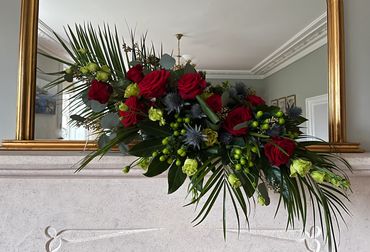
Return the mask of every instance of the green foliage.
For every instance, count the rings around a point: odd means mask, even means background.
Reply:
[[[168,70],[172,69],[174,66],[176,62],[176,60],[174,58],[167,54],[163,54],[165,55],[162,55],[161,60],[160,58],[159,64],[164,68]]]
[[[168,193],[170,194],[174,192],[185,182],[186,178],[187,177],[185,173],[182,172],[182,170],[181,166],[177,166],[176,164],[172,164],[169,170],[168,177]]]
[[[218,124],[220,121],[220,120],[216,114],[212,111],[200,96],[196,96],[196,98],[203,111],[210,121],[214,124]]]
[[[151,162],[146,173],[144,173],[144,176],[151,177],[153,177],[159,175],[168,169],[170,165],[166,162],[161,162],[159,159],[159,157],[155,157]]]
[[[153,152],[159,150],[163,148],[162,141],[162,139],[160,138],[149,138],[149,139],[141,141],[142,142],[138,143],[129,150],[129,154],[132,155],[140,157],[147,157],[151,156]]]

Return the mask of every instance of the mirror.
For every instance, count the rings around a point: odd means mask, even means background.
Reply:
[[[136,29],[137,38],[148,30],[148,38],[156,45],[162,44],[165,52],[177,52],[175,33],[184,33],[181,43],[182,58],[190,59],[201,69],[206,71],[208,81],[215,84],[228,80],[235,83],[243,83],[252,89],[268,103],[277,105],[284,111],[293,106],[301,107],[303,116],[311,116],[310,124],[304,126],[307,133],[328,141],[328,124],[327,73],[326,0],[305,1],[289,0],[282,1],[266,0],[250,0],[218,1],[216,5],[211,1],[188,1],[182,4],[167,1],[160,4],[154,2],[140,1],[133,3],[119,1],[97,2],[93,4],[89,1],[60,1],[40,0],[39,11],[38,50],[69,61],[68,56],[52,34],[53,30],[67,41],[64,29],[67,25],[82,24],[89,21],[94,25],[116,25],[119,33],[128,39],[128,26]],[[36,84],[35,139],[51,139],[84,140],[89,137],[89,130],[82,127],[71,126],[68,122],[74,111],[68,110],[68,94],[54,95],[60,90],[44,90],[43,86],[50,77],[41,73],[62,71],[66,66],[39,54],[37,60],[38,71]],[[320,100],[320,106],[312,102],[306,108],[306,102],[318,96],[326,96],[325,100]],[[168,6],[172,12],[162,6]],[[178,10],[185,15],[179,15]],[[141,13],[139,18],[137,13]]]
[[[199,1],[181,2],[165,1],[160,4],[146,1],[126,2],[114,0],[93,3],[85,1],[27,0],[22,0],[20,51],[19,102],[17,116],[17,141],[3,141],[3,147],[18,149],[26,148],[41,149],[82,149],[85,140],[89,140],[89,129],[71,128],[67,122],[73,111],[65,111],[66,96],[53,96],[60,90],[46,90],[42,87],[48,79],[41,71],[36,74],[36,50],[61,57],[64,53],[52,34],[53,30],[65,38],[64,26],[92,22],[93,26],[105,24],[116,25],[119,32],[123,37],[128,37],[128,27],[135,28],[137,36],[148,31],[148,38],[156,44],[163,43],[164,51],[177,53],[175,33],[181,33],[185,35],[181,42],[181,51],[182,59],[190,59],[197,64],[197,68],[207,72],[207,80],[213,84],[227,79],[235,83],[242,82],[253,89],[270,104],[274,104],[284,109],[295,104],[302,108],[302,114],[310,119],[310,124],[305,125],[307,133],[330,141],[338,152],[355,152],[360,151],[359,145],[346,143],[344,76],[344,58],[342,0],[316,0],[312,1],[298,0],[275,1],[271,0],[237,0],[229,2]],[[39,54],[37,60],[37,67],[46,72],[60,71],[64,66],[54,64]],[[311,148],[323,151],[334,151],[330,146],[314,146]]]

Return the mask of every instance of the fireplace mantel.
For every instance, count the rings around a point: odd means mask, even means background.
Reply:
[[[0,151],[0,217],[0,251],[45,251],[49,252],[114,251],[212,251],[293,252],[326,252],[320,232],[312,221],[308,221],[307,231],[303,234],[299,225],[285,232],[286,217],[283,210],[274,219],[275,207],[279,197],[271,192],[270,198],[272,202],[270,207],[253,206],[250,218],[250,230],[244,222],[238,235],[232,205],[228,204],[227,241],[223,240],[222,223],[222,203],[216,202],[214,209],[200,226],[194,227],[191,221],[195,216],[194,207],[182,207],[190,201],[186,197],[186,186],[182,186],[178,191],[171,195],[167,195],[167,179],[165,173],[155,178],[144,178],[142,169],[133,169],[127,174],[122,173],[122,168],[133,160],[133,156],[123,156],[117,153],[108,155],[99,160],[95,160],[85,169],[78,173],[74,173],[77,163],[85,156],[87,152],[22,152]],[[351,201],[348,205],[352,213],[352,217],[346,217],[348,228],[342,225],[339,251],[350,251],[366,252],[370,246],[368,235],[370,231],[370,153],[342,155],[352,164],[354,172],[350,174],[353,192],[350,196]]]
[[[87,168],[76,174],[75,171],[78,163],[88,152],[72,152],[24,151],[2,151],[0,154],[0,177],[31,178],[83,178],[124,178],[141,176],[143,171],[140,169],[133,169],[127,174],[122,174],[122,168],[132,162],[136,158],[132,156],[124,156],[118,153],[108,154],[101,159],[97,158],[89,164]],[[357,153],[355,154],[340,154],[353,166],[353,173],[348,172],[350,177],[357,176],[370,176],[370,153]]]

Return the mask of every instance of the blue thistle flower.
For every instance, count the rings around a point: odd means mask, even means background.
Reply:
[[[197,126],[197,124],[194,128],[189,125],[185,125],[186,132],[184,141],[186,145],[192,146],[195,148],[201,149],[200,148],[200,144],[204,141],[206,140],[206,136],[202,133],[201,128],[201,126]]]
[[[191,108],[191,114],[192,118],[197,119],[201,119],[199,118],[205,117],[205,116],[199,104],[194,104]]]
[[[293,107],[288,107],[287,109],[287,113],[288,117],[294,118],[298,117],[302,115],[302,110],[301,108],[296,106],[291,106]]]
[[[232,139],[233,138],[231,134],[227,132],[222,132],[219,137],[219,139],[220,143],[225,144],[226,144],[226,145],[231,143]]]
[[[272,137],[274,137],[279,136],[282,130],[282,127],[278,126],[279,125],[275,125],[265,133],[268,133],[266,134]]]
[[[179,113],[181,108],[183,105],[182,100],[178,94],[176,93],[168,93],[163,100],[164,105],[165,104],[168,114],[172,112],[176,112]]]

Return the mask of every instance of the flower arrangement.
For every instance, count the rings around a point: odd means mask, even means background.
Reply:
[[[73,63],[50,57],[69,65],[49,87],[58,85],[66,81],[71,83],[63,90],[74,94],[70,105],[80,111],[70,118],[76,123],[94,129],[97,136],[98,148],[86,156],[81,162],[78,170],[82,169],[94,158],[105,154],[117,146],[122,153],[139,157],[131,164],[123,168],[124,174],[137,165],[143,168],[145,176],[152,177],[168,171],[168,193],[173,193],[187,181],[189,193],[193,196],[188,205],[203,203],[194,221],[197,225],[206,218],[218,197],[222,197],[224,213],[227,198],[231,199],[239,223],[239,212],[243,213],[243,218],[248,221],[251,201],[256,197],[258,203],[266,206],[270,204],[269,191],[279,195],[278,209],[284,206],[287,214],[287,226],[294,226],[296,217],[306,225],[308,208],[307,201],[311,202],[311,208],[315,222],[320,222],[330,250],[338,250],[334,228],[343,212],[349,212],[342,200],[347,198],[346,190],[350,190],[349,180],[338,163],[350,168],[346,161],[335,154],[311,152],[306,146],[323,143],[319,141],[306,141],[299,125],[307,120],[301,116],[301,108],[290,107],[285,115],[278,107],[265,105],[265,101],[242,83],[231,84],[227,81],[214,86],[206,81],[206,73],[197,71],[191,61],[179,66],[170,55],[156,52],[154,47],[146,47],[146,35],[136,43],[132,36],[130,46],[119,39],[116,31],[111,32],[108,26],[96,31],[91,25],[85,26],[76,25],[75,30],[68,29],[69,46],[55,34],[72,59]]]

